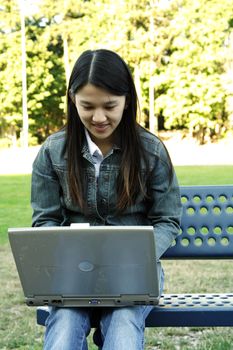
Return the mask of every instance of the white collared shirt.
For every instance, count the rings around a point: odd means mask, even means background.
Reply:
[[[88,145],[89,151],[92,157],[94,163],[95,169],[95,175],[97,179],[99,175],[99,173],[100,165],[104,158],[104,157],[101,151],[97,145],[93,142],[89,134],[89,133],[85,127],[85,133]]]

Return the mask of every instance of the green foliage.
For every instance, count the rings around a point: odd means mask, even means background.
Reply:
[[[229,56],[232,43],[226,43],[230,33],[229,28],[229,22],[233,15],[232,6],[231,2],[227,0],[220,3],[214,0],[209,1],[201,0],[195,2],[188,0],[183,0],[176,14],[170,22],[171,44],[164,56],[162,61],[164,66],[160,69],[157,77],[155,77],[155,88],[157,92],[157,97],[155,102],[156,110],[158,114],[162,113],[166,120],[166,126],[169,128],[189,128],[191,133],[198,136],[202,144],[205,142],[204,136],[207,134],[211,137],[222,134],[229,126],[227,115],[226,99],[233,91],[226,91],[225,87],[223,83],[224,79],[230,78],[226,60]]]
[[[28,111],[31,135],[36,136],[40,142],[50,133],[63,125],[64,113],[64,104],[62,104],[62,99],[65,94],[65,89],[64,68],[62,62],[63,55],[61,42],[56,36],[54,41],[43,26],[42,20],[35,17],[31,17],[25,19],[26,31],[27,69],[27,83]],[[0,14],[0,22],[4,24],[0,32],[0,65],[3,68],[0,73],[0,99],[1,103],[0,120],[1,122],[0,135],[4,136],[5,134],[14,136],[15,132],[19,138],[22,127],[22,99],[21,92],[22,88],[21,77],[21,43],[20,22],[18,1],[4,1],[1,7]]]
[[[27,44],[30,54],[28,61],[27,73],[28,75],[28,106],[29,116],[33,121],[30,129],[33,135],[37,136],[39,141],[41,141],[57,128],[59,128],[63,125],[64,113],[64,106],[62,102],[62,99],[65,94],[65,85],[64,68],[62,62],[62,54],[61,40],[57,37],[52,37],[48,35],[47,28],[38,28],[36,21],[30,25]]]
[[[155,90],[155,117],[161,116],[165,118],[165,127],[169,129],[178,128],[187,129],[203,143],[209,138],[217,138],[224,135],[227,130],[233,126],[232,78],[233,28],[233,9],[231,0],[200,0],[196,1],[188,0],[159,0],[120,0],[115,2],[106,0],[91,1],[77,0],[41,0],[37,2],[38,10],[33,12],[28,11],[25,22],[26,27],[27,74],[28,96],[28,111],[30,122],[30,132],[40,142],[50,133],[61,127],[65,121],[65,97],[66,83],[75,60],[83,50],[105,47],[116,51],[124,57],[138,80],[137,87],[140,95],[142,115],[139,121],[146,126],[150,125],[149,114],[150,105],[149,96],[149,86],[153,83]],[[22,126],[21,67],[21,43],[19,2],[15,0],[3,0],[0,9],[0,100],[1,104],[0,119],[0,136],[11,135],[19,137]],[[29,5],[29,0],[24,0],[25,7]]]
[[[1,106],[0,113],[0,131],[2,135],[6,129],[10,128],[10,134],[14,133],[20,123],[21,103],[21,65],[19,53],[20,43],[19,21],[20,19],[16,4],[9,1],[5,0],[1,2],[0,17],[1,28],[0,31],[0,102]]]

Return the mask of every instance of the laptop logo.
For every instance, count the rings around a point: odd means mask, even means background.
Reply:
[[[94,269],[94,265],[91,263],[87,261],[84,261],[80,263],[79,264],[78,266],[81,271],[85,272],[89,272],[93,270]]]

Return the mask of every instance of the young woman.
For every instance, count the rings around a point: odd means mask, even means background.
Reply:
[[[32,185],[33,226],[57,226],[88,222],[92,225],[153,225],[158,259],[167,250],[179,232],[179,224],[181,209],[179,189],[174,171],[168,154],[163,144],[158,138],[141,127],[136,123],[137,109],[137,99],[134,82],[128,67],[121,57],[112,51],[102,49],[84,52],[75,63],[70,79],[67,95],[67,123],[64,129],[50,136],[41,148],[33,166]],[[98,309],[99,317],[99,328],[104,350],[141,350],[144,346],[144,328],[145,320],[152,306],[136,306],[134,307],[108,308]],[[57,308],[53,307],[47,320],[44,346],[45,350],[84,350],[88,348],[86,338],[90,331],[90,320],[97,311],[93,308]]]

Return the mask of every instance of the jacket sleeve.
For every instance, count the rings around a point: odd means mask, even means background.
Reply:
[[[154,233],[155,237],[157,258],[159,259],[163,254],[171,245],[174,240],[179,233],[180,227],[180,221],[182,208],[181,204],[179,187],[176,175],[171,163],[168,153],[163,144],[161,143],[159,147],[159,152],[158,157],[156,157],[155,165],[151,173],[149,191],[151,199],[151,204],[148,213],[148,218],[151,222],[154,228]]]
[[[42,146],[33,164],[32,174],[31,191],[31,205],[33,210],[32,219],[32,226],[59,226],[62,224],[63,218],[62,208],[60,196],[61,191],[61,187],[57,176],[53,168],[49,153],[48,140]]]

